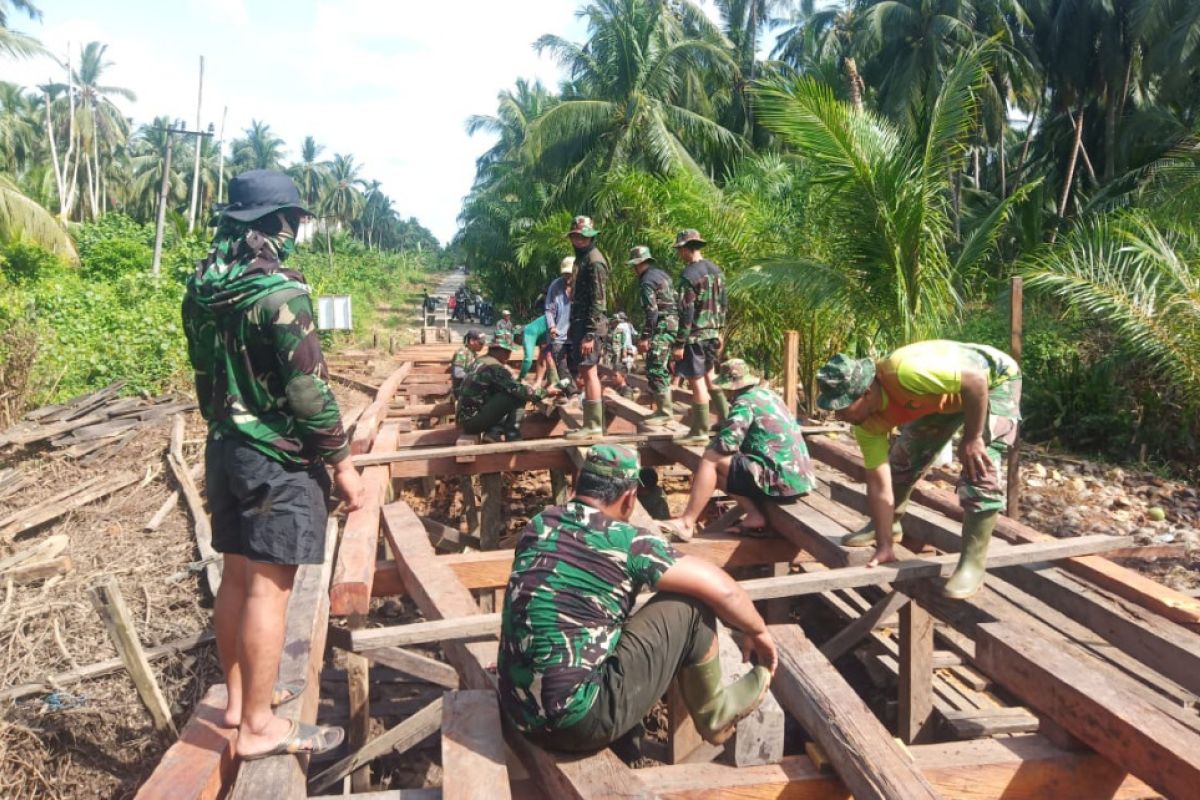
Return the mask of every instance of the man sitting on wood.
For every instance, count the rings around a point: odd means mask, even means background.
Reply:
[[[451,364],[451,372],[452,394],[456,401],[460,398],[462,385],[467,375],[478,360],[478,354],[483,351],[485,344],[485,337],[478,329],[469,329],[465,336],[463,346],[454,354]]]
[[[324,560],[329,479],[323,464],[333,465],[335,483],[351,511],[363,504],[363,486],[351,459],[338,405],[330,389],[308,286],[301,274],[282,265],[293,249],[301,218],[309,216],[292,181],[281,172],[254,170],[233,177],[210,252],[189,279],[181,313],[201,411],[209,426],[205,457],[207,495],[212,518],[213,548],[223,554],[222,580],[214,605],[214,628],[228,695],[223,725],[238,728],[237,755],[245,760],[287,753],[322,753],[337,747],[343,738],[341,728],[304,725],[277,716],[271,707],[297,699],[303,684],[276,685],[285,635],[288,602],[298,564],[320,564]]]
[[[700,516],[717,487],[733,497],[745,513],[741,522],[728,532],[736,534],[755,534],[765,530],[767,521],[760,503],[790,502],[815,487],[816,480],[800,427],[780,396],[759,382],[742,359],[732,359],[723,365],[713,385],[733,397],[727,417],[705,451],[703,459],[695,471],[687,507],[681,517],[671,521],[670,530],[684,540],[692,538]]]
[[[961,600],[975,594],[983,583],[987,548],[998,514],[1006,505],[1005,489],[1000,480],[1001,465],[1018,432],[1021,376],[1017,363],[1005,353],[985,345],[933,340],[907,345],[878,361],[839,354],[817,372],[820,391],[818,406],[851,423],[863,454],[871,524],[843,540],[847,546],[877,546],[872,564],[895,560],[892,543],[902,538],[900,523],[916,483],[959,429],[964,429],[958,452],[963,466],[957,491],[964,510],[961,551],[957,568],[943,589],[945,596]],[[888,435],[899,425],[901,434],[889,447]]]
[[[766,694],[778,659],[773,641],[748,595],[723,570],[695,556],[680,556],[662,538],[628,523],[636,502],[639,468],[637,451],[620,445],[597,445],[591,449],[578,477],[574,496],[566,505],[550,507],[532,519],[519,535],[502,616],[498,670],[501,704],[518,729],[542,747],[570,751],[590,751],[604,747],[633,731],[675,678],[700,736],[717,745],[731,736],[738,721],[753,712]],[[714,615],[745,634],[743,654],[756,656],[759,665],[729,686],[723,686]],[[644,588],[658,592],[641,610],[633,611],[637,595]]]
[[[513,347],[512,332],[498,331],[489,346],[488,353],[477,361],[462,384],[457,409],[457,419],[460,426],[467,434],[482,434],[486,442],[517,441],[521,439],[520,429],[525,403],[560,394],[557,388],[544,389],[532,387],[516,379],[505,365]]]

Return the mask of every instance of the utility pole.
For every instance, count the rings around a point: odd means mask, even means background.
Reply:
[[[192,233],[194,229],[198,206],[200,169],[202,142],[201,136],[197,134],[195,142],[194,168],[188,224],[188,232]],[[202,54],[199,58],[199,81],[197,103],[196,130],[200,131],[202,124],[201,117],[204,68],[204,58]]]
[[[173,147],[173,138],[174,134],[195,135],[198,143],[205,136],[213,136],[212,132],[194,131],[189,131],[183,128],[158,128],[166,134],[166,140],[162,178],[160,186],[159,201],[156,220],[156,229],[152,268],[152,273],[156,280],[160,276],[162,247],[164,233],[165,215],[170,175],[170,169]]]
[[[222,203],[223,193],[224,152],[223,150],[224,136],[224,132],[227,116],[228,107],[225,106],[223,112],[217,147],[218,151],[219,166],[218,177],[218,185],[216,194],[214,198],[214,203]]]

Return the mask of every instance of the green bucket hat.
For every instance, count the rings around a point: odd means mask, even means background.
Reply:
[[[566,235],[578,234],[589,238],[597,236],[599,232],[595,227],[592,218],[582,215],[574,217],[570,230]]]
[[[654,262],[655,260],[652,255],[649,247],[644,245],[639,245],[630,249],[630,256],[627,265],[635,267],[645,262]]]
[[[817,378],[819,389],[817,404],[821,409],[829,411],[839,411],[849,406],[866,393],[875,377],[875,363],[871,358],[854,359],[843,353],[839,353],[818,370]]]
[[[630,481],[640,481],[640,465],[637,451],[630,447],[619,445],[600,444],[591,448],[583,465],[582,470],[599,476],[619,478]]]
[[[749,367],[743,359],[731,359],[723,363],[718,376],[713,385],[723,390],[735,391],[752,385],[756,385],[759,381],[758,377],[753,374]]]
[[[493,335],[489,347],[492,348],[499,348],[511,351],[513,347],[514,336],[512,330],[498,330]]]
[[[693,244],[699,247],[703,247],[707,243],[696,229],[686,229],[679,232],[676,237],[673,247],[677,249],[688,244]]]

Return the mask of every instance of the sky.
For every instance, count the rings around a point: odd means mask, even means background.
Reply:
[[[523,76],[556,88],[563,73],[549,56],[538,56],[531,44],[544,32],[582,42],[587,29],[575,16],[579,0],[455,0],[116,0],[36,0],[44,15],[38,23],[9,8],[9,27],[36,36],[59,58],[92,40],[108,44],[105,84],[134,90],[138,100],[116,102],[138,125],[163,114],[195,124],[199,56],[206,57],[201,126],[220,130],[223,109],[228,108],[224,139],[237,138],[253,119],[265,121],[287,144],[286,162],[296,157],[306,134],[325,146],[324,159],[338,152],[353,154],[362,165],[363,178],[379,180],[402,217],[416,217],[444,243],[453,238],[461,202],[474,177],[474,160],[495,141],[483,133],[470,138],[463,127],[470,114],[494,114],[497,94]],[[27,86],[64,80],[63,69],[47,58],[4,62],[1,78]]]

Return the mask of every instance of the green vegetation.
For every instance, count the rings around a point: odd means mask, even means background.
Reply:
[[[697,226],[710,242],[707,253],[731,275],[731,350],[773,373],[781,368],[781,329],[801,330],[803,375],[840,349],[876,354],[921,337],[957,336],[1006,346],[1007,282],[1015,274],[1027,278],[1025,370],[1027,434],[1086,451],[1188,467],[1200,462],[1200,251],[1194,225],[1200,197],[1200,6],[1162,0],[776,0],[715,0],[721,24],[714,24],[689,0],[586,0],[578,13],[588,23],[587,40],[575,44],[549,32],[537,42],[569,70],[557,92],[523,81],[501,94],[495,115],[472,117],[467,130],[494,132],[499,140],[480,160],[455,247],[498,302],[525,310],[568,249],[562,236],[573,213],[593,215],[614,270],[614,305],[634,309],[631,274],[619,266],[628,247],[644,243],[676,270],[669,247],[674,230]]]

